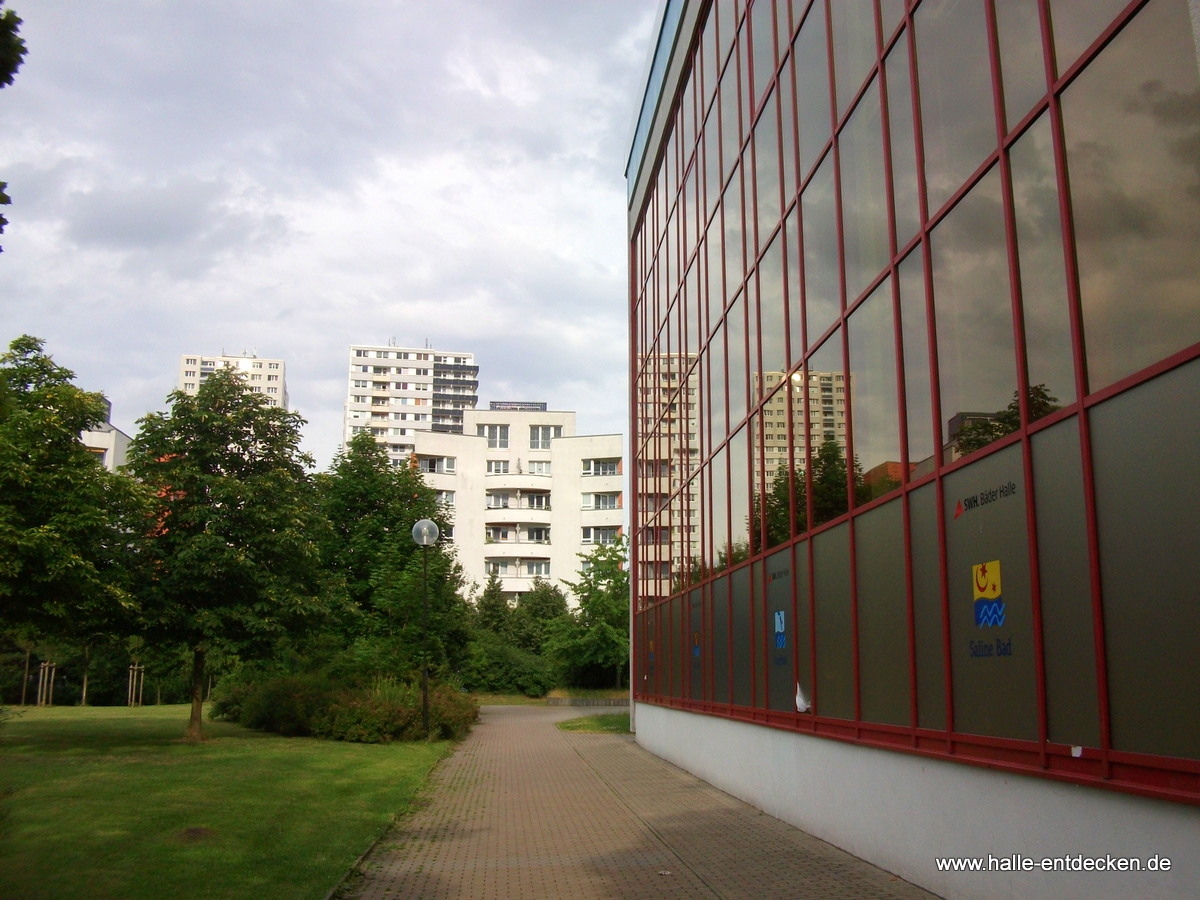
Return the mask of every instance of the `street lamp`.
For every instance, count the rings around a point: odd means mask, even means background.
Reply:
[[[439,537],[438,525],[430,519],[421,519],[413,526],[412,537],[415,543],[422,548],[423,570],[422,656],[421,682],[422,696],[422,717],[425,740],[429,739],[428,654],[428,609],[429,605],[428,588],[428,548],[436,543]]]

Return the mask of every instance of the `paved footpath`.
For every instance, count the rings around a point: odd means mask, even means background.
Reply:
[[[422,807],[391,829],[363,860],[361,877],[351,877],[334,896],[359,900],[398,900],[404,898],[469,898],[473,900],[586,900],[592,898],[841,898],[867,900],[931,898],[931,894],[751,807],[641,748],[628,736],[582,734],[558,731],[556,721],[612,710],[593,708],[488,706],[468,738],[435,769]]]

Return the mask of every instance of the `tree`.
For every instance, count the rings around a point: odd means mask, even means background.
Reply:
[[[73,385],[74,375],[45,354],[42,340],[25,335],[13,341],[0,361],[0,627],[53,636],[66,643],[87,644],[96,636],[123,631],[134,608],[130,576],[135,566],[139,534],[133,529],[149,509],[150,495],[128,477],[106,471],[80,441],[80,433],[106,420],[105,398]]]
[[[566,596],[560,588],[540,578],[535,578],[530,590],[520,595],[510,616],[509,640],[513,646],[534,654],[541,654],[543,642],[552,623],[566,616],[568,608]]]
[[[611,678],[614,686],[620,687],[628,671],[630,579],[627,563],[627,543],[623,539],[614,544],[596,546],[589,555],[580,554],[584,562],[577,581],[569,585],[579,604],[577,609],[552,625],[545,643],[545,651],[563,670],[569,682],[581,686],[597,686]]]
[[[389,569],[402,569],[418,549],[410,537],[414,523],[426,517],[436,521],[443,532],[448,524],[446,510],[439,508],[435,491],[425,483],[419,471],[411,467],[392,467],[384,449],[370,434],[360,433],[336,456],[329,472],[316,478],[320,506],[330,526],[321,543],[323,562],[344,584],[351,611],[353,634],[363,634],[383,627],[374,600],[378,571],[385,554],[390,554]]]
[[[19,27],[23,21],[11,9],[7,10],[0,9],[0,88],[11,85],[15,75],[23,61],[26,51],[25,41],[19,36]],[[7,205],[12,201],[6,192],[7,184],[0,180],[0,206]],[[0,235],[8,223],[4,216],[0,214]],[[1,7],[4,0],[0,0]]]
[[[172,392],[169,413],[152,413],[139,420],[141,430],[130,446],[130,468],[157,492],[156,513],[148,524],[150,565],[144,587],[142,622],[148,639],[185,646],[191,654],[191,715],[185,739],[201,741],[206,655],[213,650],[260,652],[274,640],[321,611],[318,541],[323,524],[306,469],[312,460],[299,450],[301,418],[297,414],[269,405],[263,396],[250,391],[236,372],[226,369],[211,374],[194,396]]]
[[[509,634],[512,611],[507,598],[504,594],[498,575],[492,574],[482,593],[476,602],[476,625],[481,630],[488,632],[505,639]]]

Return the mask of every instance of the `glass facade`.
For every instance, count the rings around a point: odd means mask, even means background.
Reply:
[[[1188,477],[1200,459],[1200,65],[1200,37],[1187,0],[1137,2],[896,0],[716,0],[675,6],[672,66],[657,71],[658,118],[638,124],[645,155],[630,164],[630,240],[635,690],[640,701],[1190,802],[1200,799],[1200,609],[1188,569],[1200,550],[1200,486]]]

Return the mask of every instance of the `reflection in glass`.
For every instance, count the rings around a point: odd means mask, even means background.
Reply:
[[[882,129],[878,83],[874,81],[842,131],[839,140],[847,304],[858,297],[887,263],[889,258],[887,196],[883,162]]]
[[[931,238],[939,378],[945,463],[962,456],[956,443],[959,430],[983,420],[989,420],[1011,400],[1016,384],[1012,313],[999,175],[994,168],[962,199],[933,232]]]
[[[725,329],[723,323],[716,330],[708,345],[703,372],[708,386],[708,415],[705,420],[707,427],[707,440],[706,447],[710,449],[722,442],[727,434],[726,419],[726,396]]]
[[[760,249],[780,219],[780,180],[777,123],[775,96],[771,95],[754,130],[754,149],[756,180],[757,224],[757,244]]]
[[[726,190],[722,202],[725,233],[725,275],[727,292],[732,293],[739,289],[741,282],[745,275],[744,248],[744,237],[742,211],[742,199],[739,167]]]
[[[720,214],[713,220],[706,237],[707,260],[706,295],[707,320],[710,330],[720,318],[723,311],[725,297],[723,269],[723,229],[722,218]]]
[[[804,295],[808,341],[813,342],[835,322],[840,312],[839,259],[836,212],[833,179],[833,158],[831,154],[825,159],[812,178],[802,196],[805,289]]]
[[[786,368],[791,368],[802,360],[804,351],[803,330],[804,325],[802,295],[799,213],[801,208],[798,203],[792,210],[785,223],[784,234],[787,250],[788,329],[789,351]]]
[[[917,165],[908,44],[907,40],[902,39],[897,42],[886,63],[889,120],[897,247],[902,248],[916,233],[920,225],[920,209],[918,197]]]
[[[1075,396],[1073,360],[1059,202],[1048,118],[1044,114],[1011,149],[1010,158],[1029,384],[1046,386],[1050,395],[1065,403],[1073,402]],[[1030,406],[1031,413],[1049,411],[1043,406]]]
[[[847,388],[842,356],[841,334],[838,328],[810,358],[805,373],[806,402],[808,410],[808,437],[810,448],[810,459],[807,472],[808,490],[812,510],[811,525],[819,525],[849,511],[849,500],[846,455],[847,446],[846,407]],[[856,483],[860,482],[860,473],[856,471]]]
[[[916,33],[928,203],[931,213],[939,209],[983,162],[996,145],[996,135],[985,14],[986,4],[953,0],[926,0],[916,11],[914,19]]]
[[[1046,78],[1037,0],[996,0],[996,15],[1007,127],[1010,131],[1046,93]]]
[[[709,501],[707,505],[705,516],[711,522],[705,563],[710,571],[724,567],[721,562],[730,558],[729,503],[729,491],[730,485],[727,467],[727,455],[726,448],[722,448],[713,458],[706,473],[706,483],[709,487]]]
[[[1089,389],[1096,391],[1200,340],[1196,285],[1200,283],[1200,86],[1194,37],[1187,4],[1181,0],[1161,0],[1148,4],[1063,93],[1063,114],[1077,247]]]
[[[739,117],[736,59],[727,66],[722,76],[720,85],[722,180],[730,173],[740,154],[741,129]]]
[[[793,65],[790,60],[779,75],[778,89],[782,145],[782,168],[783,204],[785,208],[790,204],[796,193],[798,187],[797,164],[797,144],[795,127]]]
[[[756,109],[774,74],[775,64],[774,47],[775,47],[773,6],[772,2],[759,2],[754,4],[750,11],[751,39],[753,43],[753,99],[752,108]]]
[[[704,165],[704,189],[706,193],[706,217],[711,218],[721,194],[722,176],[719,154],[719,146],[720,132],[716,110],[718,105],[714,102],[710,113],[704,125],[702,141]]]
[[[745,303],[744,294],[739,293],[731,305],[725,322],[728,381],[729,428],[736,427],[747,414],[747,369],[748,359],[746,345]]]
[[[748,429],[744,427],[730,439],[728,447],[730,474],[729,502],[731,527],[728,553],[723,561],[718,553],[718,564],[724,561],[725,567],[744,561],[750,556],[749,523],[751,514],[749,450]]]
[[[899,421],[900,410],[897,390],[891,280],[887,278],[848,319],[851,412],[853,429],[852,437],[855,463],[862,468],[866,499],[880,496],[901,484]]]
[[[1127,5],[1127,0],[1050,0],[1050,15],[1054,36],[1055,56],[1059,75],[1069,69],[1087,48],[1109,25],[1115,17]]]
[[[799,133],[801,175],[802,179],[813,167],[831,135],[831,110],[827,58],[827,41],[823,3],[817,3],[812,5],[793,47],[797,101],[797,117]]]
[[[873,3],[831,3],[831,17],[833,36],[837,109],[840,117],[845,111],[867,77],[876,58],[875,29]]]
[[[782,372],[786,370],[786,350],[785,346],[786,328],[784,317],[784,274],[782,254],[784,236],[781,231],[775,237],[759,264],[757,276],[759,302],[758,306],[759,326],[759,336],[762,350],[761,369],[765,372]],[[755,400],[764,395],[770,388],[764,385],[755,395]]]

